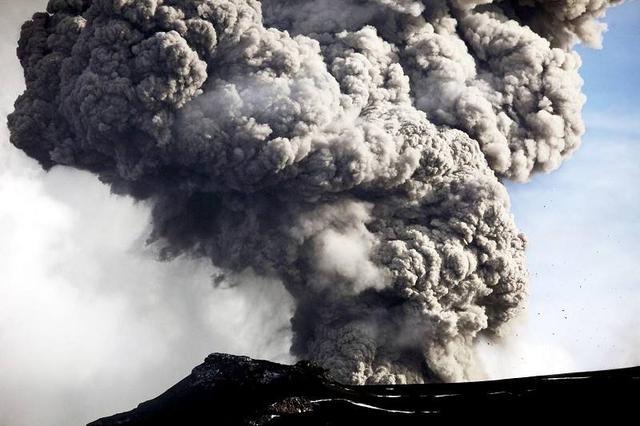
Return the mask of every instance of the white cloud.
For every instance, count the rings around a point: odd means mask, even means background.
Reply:
[[[13,158],[12,167],[4,168],[0,176],[0,255],[2,310],[0,314],[0,374],[0,396],[4,406],[0,419],[1,424],[20,425],[81,423],[116,411],[130,408],[141,400],[153,396],[183,377],[211,351],[222,351],[289,361],[288,348],[290,341],[288,325],[293,304],[280,283],[245,275],[241,287],[213,289],[211,275],[216,271],[206,262],[181,258],[169,263],[157,262],[152,250],[144,246],[149,215],[148,207],[110,194],[107,187],[87,173],[57,167],[48,174],[34,170],[29,160]],[[2,158],[21,157],[3,140]]]
[[[289,362],[291,300],[280,283],[245,274],[242,278],[245,285],[231,289],[213,288],[211,275],[217,272],[207,262],[180,258],[168,263],[157,262],[152,249],[144,245],[150,219],[148,206],[114,195],[92,175],[71,169],[54,168],[49,174],[8,143],[6,116],[23,85],[15,50],[19,24],[34,10],[43,9],[46,1],[0,2],[0,56],[4,84],[0,102],[0,292],[0,424],[15,426],[84,424],[93,419],[131,408],[141,401],[156,395],[186,375],[212,351],[231,352]]]

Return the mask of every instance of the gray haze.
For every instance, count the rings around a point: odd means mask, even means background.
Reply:
[[[603,26],[595,21],[610,3],[605,1],[370,1],[148,1],[144,2],[56,0],[23,27],[18,53],[28,86],[8,120],[12,143],[48,169],[58,164],[93,172],[117,194],[127,194],[153,207],[151,243],[163,259],[204,257],[223,270],[215,281],[242,284],[246,276],[282,281],[295,302],[292,353],[327,367],[339,381],[354,383],[400,383],[466,379],[475,373],[471,345],[479,336],[494,337],[523,306],[527,276],[524,255],[526,240],[513,224],[506,190],[497,178],[526,181],[534,171],[551,171],[578,147],[583,132],[580,58],[570,49],[579,40],[597,47]]]

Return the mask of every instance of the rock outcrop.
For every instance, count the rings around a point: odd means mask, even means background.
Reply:
[[[307,362],[300,362],[292,366],[238,356],[213,353],[187,377],[155,399],[140,404],[136,409],[92,422],[89,426],[142,425],[164,426],[223,425],[329,425],[357,424],[423,425],[470,419],[483,421],[537,419],[548,418],[578,420],[604,415],[609,419],[637,415],[640,392],[640,367],[584,373],[465,383],[443,383],[423,385],[369,386],[345,386],[330,380],[323,370]]]

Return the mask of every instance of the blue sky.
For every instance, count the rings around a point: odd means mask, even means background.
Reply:
[[[640,55],[640,2],[634,1],[609,11],[606,21],[609,26],[602,51],[579,47],[583,62],[581,74],[585,81],[584,91],[588,98],[584,113],[587,131],[580,149],[557,170],[547,175],[538,175],[527,185],[507,183],[512,202],[512,211],[518,225],[529,237],[528,258],[530,272],[529,307],[525,320],[513,327],[518,337],[508,339],[503,348],[491,348],[486,356],[489,368],[496,377],[556,371],[597,369],[640,364],[640,194]]]

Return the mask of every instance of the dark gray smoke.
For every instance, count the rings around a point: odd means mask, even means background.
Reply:
[[[281,279],[297,302],[292,353],[328,367],[339,381],[357,383],[420,383],[434,376],[446,380],[464,380],[472,365],[470,346],[479,334],[494,335],[522,307],[527,276],[524,255],[525,239],[512,222],[506,191],[497,177],[526,181],[532,172],[553,170],[578,146],[583,132],[580,59],[570,48],[579,40],[597,46],[603,26],[596,21],[614,0],[437,0],[426,2],[407,0],[285,0],[50,0],[46,13],[39,13],[23,26],[18,52],[28,86],[9,119],[12,143],[48,168],[61,164],[92,171],[116,191],[153,204],[153,241],[163,245],[165,258],[183,254],[206,257],[232,274],[248,271]]]

